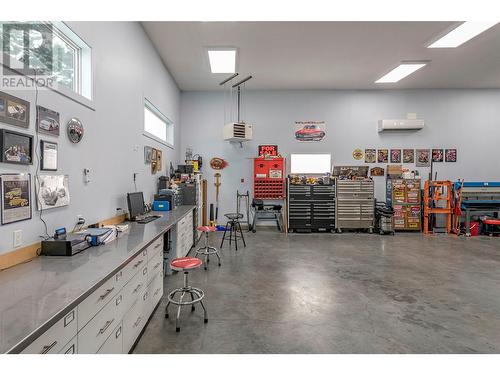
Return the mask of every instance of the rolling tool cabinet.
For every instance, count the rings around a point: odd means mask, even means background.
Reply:
[[[362,180],[337,180],[336,185],[336,198],[337,202],[336,221],[336,227],[339,232],[343,229],[367,229],[372,233],[374,225],[374,184],[372,179],[364,179]]]
[[[287,185],[288,189],[287,195],[288,199],[287,205],[288,209],[288,231],[299,230],[335,230],[335,184],[327,185],[293,185],[288,181]]]

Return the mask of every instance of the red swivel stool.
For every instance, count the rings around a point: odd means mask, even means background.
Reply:
[[[218,259],[218,266],[221,266],[221,260],[218,251],[215,247],[209,245],[209,233],[217,231],[215,226],[198,226],[197,230],[205,234],[205,242],[204,246],[197,249],[195,254],[196,258],[199,255],[205,256],[205,262],[204,269],[207,270],[209,261],[210,261],[209,256],[212,255],[216,255]]]
[[[171,303],[178,306],[176,318],[176,332],[180,332],[180,317],[181,307],[187,305],[191,305],[191,311],[195,310],[194,304],[200,303],[204,311],[204,323],[208,323],[207,313],[206,309],[202,301],[204,294],[203,290],[188,285],[188,274],[190,270],[198,268],[202,265],[202,261],[200,259],[191,257],[185,257],[181,258],[175,258],[170,263],[172,270],[184,272],[184,283],[183,287],[172,290],[167,296],[168,302],[166,308],[165,318],[169,318],[168,308]],[[184,301],[185,294],[190,294],[191,300],[189,301]],[[178,300],[174,299],[179,292],[180,296]]]

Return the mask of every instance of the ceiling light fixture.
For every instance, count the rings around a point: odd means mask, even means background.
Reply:
[[[498,21],[480,22],[474,22],[468,21],[461,24],[457,27],[427,47],[430,48],[455,48],[459,46],[483,32],[498,23]]]
[[[418,70],[428,64],[421,61],[421,63],[403,63],[389,72],[375,82],[376,83],[393,83],[397,82]]]
[[[209,49],[208,54],[210,63],[211,73],[235,73],[236,65],[236,49]]]

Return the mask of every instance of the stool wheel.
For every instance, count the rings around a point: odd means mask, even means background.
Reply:
[[[220,261],[218,264],[219,268],[221,265]]]
[[[252,229],[252,233],[256,233],[256,230],[254,229]]]
[[[208,319],[204,319],[204,323],[208,323]]]
[[[180,327],[176,327],[176,332],[180,332]]]
[[[210,261],[208,257],[206,261],[208,264]]]
[[[169,318],[169,314],[167,312],[165,315],[166,320],[167,319]]]
[[[195,306],[193,305],[191,309],[191,311],[195,311]]]
[[[207,265],[206,267],[205,265],[204,270],[208,270]]]

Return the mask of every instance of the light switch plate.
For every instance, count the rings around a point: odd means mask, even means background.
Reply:
[[[22,242],[22,230],[17,230],[13,232],[13,245],[14,247],[18,247],[21,246]]]

